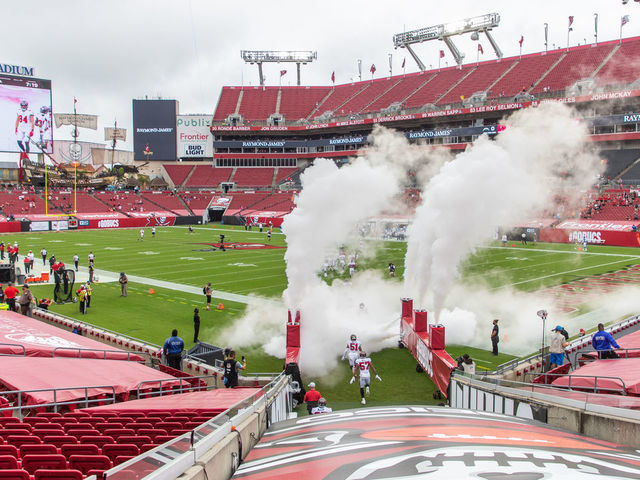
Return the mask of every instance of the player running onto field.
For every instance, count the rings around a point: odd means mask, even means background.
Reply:
[[[382,381],[381,377],[377,373],[365,351],[361,351],[358,359],[356,359],[353,369],[353,375],[350,383],[354,383],[356,375],[359,375],[359,380],[361,399],[362,405],[366,404],[365,393],[368,396],[370,392],[370,387],[371,371],[377,380]]]
[[[152,238],[155,238],[156,230],[155,226],[154,228],[153,226],[151,231],[152,235]]]
[[[144,240],[144,229],[140,229],[139,234],[139,239],[137,240],[142,241]]]
[[[342,359],[348,358],[349,362],[350,368],[353,369],[356,360],[359,354],[362,350],[361,343],[357,340],[357,336],[355,334],[351,334],[350,339],[343,354]]]

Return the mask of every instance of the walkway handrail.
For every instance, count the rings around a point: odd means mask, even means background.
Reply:
[[[141,398],[168,395],[169,390],[164,390],[163,384],[179,382],[179,387],[176,391],[171,386],[170,394],[198,391],[217,389],[216,385],[209,385],[204,382],[204,379],[215,379],[217,375],[203,375],[205,376],[181,377],[175,377],[157,380],[146,380],[139,383],[136,388],[136,394],[137,398]],[[150,389],[156,388],[160,391],[154,392],[146,392],[144,386],[146,384],[154,384],[154,386],[146,387]],[[185,384],[189,386],[182,386]]]
[[[0,356],[26,356],[26,349],[23,345],[19,344],[4,343],[0,343],[0,349],[7,346],[12,347],[17,347],[22,350],[22,354],[10,353],[4,353],[0,352]]]
[[[132,355],[142,357],[146,355],[150,357],[149,355],[142,352],[132,352],[124,350],[114,350],[73,347],[57,347],[53,349],[52,356],[56,358],[56,353],[63,351],[77,351],[79,360],[82,358],[82,352],[98,352],[103,354],[102,359],[134,361],[140,363],[146,363],[146,360],[131,360]],[[107,358],[107,353],[115,357],[121,357],[126,356],[126,358]],[[61,357],[69,358],[69,356],[59,355]],[[94,359],[97,357],[83,357],[86,358],[90,358]],[[71,357],[72,359],[77,357]]]
[[[16,402],[13,406],[0,408],[0,412],[17,410],[18,418],[23,419],[23,410],[29,410],[37,408],[42,408],[53,407],[55,413],[60,406],[69,405],[76,405],[80,403],[84,403],[86,409],[91,404],[101,402],[107,402],[111,401],[115,404],[116,398],[115,386],[111,385],[99,385],[97,386],[71,387],[7,391],[0,392],[1,396],[16,396]],[[53,402],[22,405],[24,396],[35,392],[53,392]],[[58,392],[63,391],[84,391],[84,397],[68,401],[57,401]],[[103,389],[110,390],[112,393],[103,393],[88,395],[89,389]],[[91,399],[99,394],[102,398]]]
[[[582,391],[586,390],[593,391],[596,393],[600,393],[600,391],[607,392],[620,392],[621,395],[627,395],[625,382],[620,377],[608,376],[582,375],[545,373],[544,376],[551,377],[562,378],[560,377],[568,378],[568,385],[552,385],[553,388],[556,388],[572,390],[576,389]],[[598,379],[601,379],[601,382],[605,380],[613,380],[621,383],[622,389],[604,387],[598,388]],[[582,379],[585,378],[594,380],[594,385],[590,386],[586,385],[572,386],[572,380],[578,379]],[[533,375],[539,376],[542,374],[536,373],[525,373],[525,377]],[[536,386],[541,386],[545,384],[536,384]]]

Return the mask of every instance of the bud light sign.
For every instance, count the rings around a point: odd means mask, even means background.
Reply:
[[[181,158],[212,158],[213,154],[213,138],[209,129],[213,115],[179,115],[176,120],[177,146],[178,156]]]

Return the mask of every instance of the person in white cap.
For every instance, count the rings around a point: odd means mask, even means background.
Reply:
[[[309,389],[306,393],[304,397],[304,401],[307,405],[308,414],[312,414],[312,409],[318,406],[318,402],[322,396],[319,391],[315,389],[316,385],[315,382],[310,382],[308,385]]]

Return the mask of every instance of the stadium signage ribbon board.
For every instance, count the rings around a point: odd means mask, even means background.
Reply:
[[[535,100],[524,102],[515,102],[484,106],[437,110],[423,113],[391,116],[382,116],[370,118],[296,126],[240,126],[216,125],[211,126],[211,132],[220,131],[300,131],[339,127],[345,126],[370,124],[450,116],[499,111],[515,110],[539,105],[545,103],[577,103],[610,100],[640,96],[640,89],[634,89],[579,96],[555,98],[556,99]]]
[[[176,120],[177,142],[177,149],[179,158],[202,158],[200,157],[212,158],[213,155],[212,144],[213,139],[210,131],[212,115],[178,115]]]

